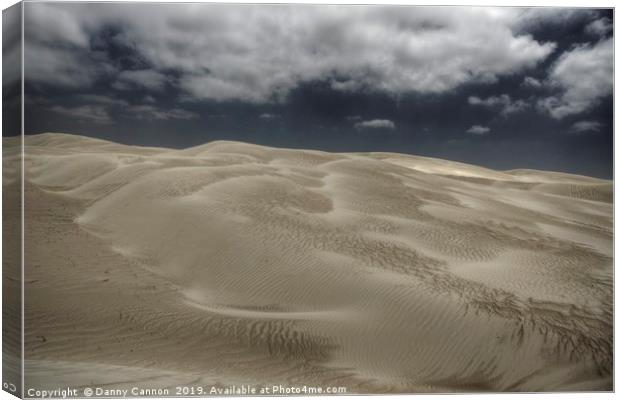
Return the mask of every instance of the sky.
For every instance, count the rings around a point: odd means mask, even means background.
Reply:
[[[527,168],[562,171],[611,179],[613,172],[613,13],[607,9],[374,6],[81,3],[25,3],[25,133],[63,132],[103,138],[129,144],[183,148],[215,140],[235,140],[271,146],[345,152],[389,151],[436,157],[500,169]]]

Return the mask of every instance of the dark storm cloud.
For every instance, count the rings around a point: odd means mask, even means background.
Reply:
[[[54,106],[50,109],[57,113],[89,122],[100,123],[106,124],[111,123],[111,119],[105,107],[98,105],[86,105],[84,106],[71,107],[59,106]]]
[[[114,106],[127,106],[130,104],[126,101],[121,99],[109,97],[101,95],[89,94],[86,94],[77,96],[80,101],[87,103],[93,103]]]
[[[143,88],[152,91],[161,91],[165,88],[165,84],[168,79],[165,75],[156,71],[148,69],[143,70],[128,70],[118,73],[116,82],[112,85],[114,89],[123,90],[133,90],[136,88]]]
[[[3,112],[2,125],[3,136],[13,136],[20,133],[22,124],[21,111],[22,100],[23,100],[21,88],[21,70],[22,66],[21,59],[22,54],[20,40],[22,28],[21,19],[21,4],[18,4],[4,10],[2,14],[2,54],[3,58],[2,79],[2,108]]]
[[[172,4],[109,3],[105,4],[26,3],[26,87],[29,117],[26,124],[27,132],[66,131],[109,138],[129,143],[183,147],[215,139],[242,140],[270,145],[344,151],[397,151],[438,156],[495,167],[537,167],[611,176],[611,115],[613,14],[606,10],[519,8]],[[528,156],[509,150],[505,157],[483,156],[495,144],[498,149],[524,149]]]
[[[13,85],[20,80],[21,74],[21,48],[20,44],[21,26],[21,20],[19,10],[19,6],[15,6],[5,10],[4,9],[2,23],[3,45],[2,49],[3,63],[3,70],[2,77],[4,86],[9,86]]]

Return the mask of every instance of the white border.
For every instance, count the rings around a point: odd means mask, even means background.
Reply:
[[[460,0],[446,0],[438,2],[409,0],[370,1],[334,0],[298,0],[276,1],[254,0],[229,0],[227,1],[207,1],[203,3],[256,3],[260,4],[273,3],[308,4],[365,4],[398,5],[443,6],[464,6],[539,7],[614,8],[614,2],[609,0],[592,0],[588,1],[568,0],[557,1],[550,0],[526,1],[504,0],[478,0],[474,1]],[[381,395],[372,396],[371,399],[401,399],[405,398],[428,399],[474,399],[482,395],[485,399],[514,398],[529,398],[533,399],[542,396],[546,399],[554,399],[565,398],[569,396],[581,399],[592,399],[615,398],[615,393],[588,393],[546,394],[535,393],[531,394],[478,394],[468,395],[464,394],[454,395],[399,395],[395,396]],[[22,137],[22,168],[21,172],[22,192],[21,250],[22,266],[22,394],[24,382],[23,376],[24,366],[23,360],[24,348],[24,303],[25,297],[24,286],[24,215],[25,211],[24,200],[25,153],[23,143],[25,109],[24,108],[24,6],[22,2],[22,48],[21,61],[22,75],[21,79],[22,91],[21,123]],[[618,152],[618,144],[615,139],[616,125],[616,116],[620,110],[620,106],[615,100],[615,67],[619,59],[615,40],[614,43],[614,177],[617,176],[615,157]],[[615,361],[617,337],[616,332],[617,320],[615,310],[615,306],[617,298],[616,283],[614,274],[614,389],[619,376]],[[175,0],[132,0],[136,2],[186,3],[189,1]],[[4,9],[18,2],[12,0],[0,0],[0,5]],[[16,398],[3,390],[0,395],[0,400]],[[346,399],[352,397],[321,396],[320,399]],[[69,2],[100,2],[91,0],[62,0]],[[614,256],[619,248],[614,234]],[[126,3],[131,1],[117,0],[108,2]],[[614,203],[614,233],[616,229],[615,218],[615,200]],[[312,397],[295,397],[288,398],[297,399],[307,399]],[[617,196],[616,187],[614,183],[614,200]],[[227,399],[241,399],[241,397],[223,397]],[[37,0],[25,0],[25,2],[40,2]],[[2,100],[0,95],[0,117]],[[0,76],[3,69],[0,62]],[[2,247],[0,230],[0,251]],[[614,258],[614,272],[616,263]],[[2,201],[0,197],[0,206]]]

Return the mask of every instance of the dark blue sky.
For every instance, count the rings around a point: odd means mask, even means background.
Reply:
[[[439,157],[501,169],[522,168],[548,169],[611,178],[613,150],[613,16],[611,10],[325,6],[242,6],[171,4],[81,4],[27,3],[25,9],[26,133],[65,132],[105,138],[124,143],[182,148],[218,139],[237,140],[274,146],[342,151],[391,151]]]

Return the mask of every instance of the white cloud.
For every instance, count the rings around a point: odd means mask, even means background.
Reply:
[[[541,81],[535,78],[528,76],[526,76],[523,81],[522,84],[523,86],[536,89],[541,88],[543,85]]]
[[[358,121],[362,119],[363,118],[359,115],[351,115],[346,117],[346,120],[351,121]]]
[[[43,42],[53,44],[61,44],[79,47],[84,47],[88,45],[89,39],[89,34],[84,28],[84,22],[82,18],[78,18],[66,8],[62,7],[41,7],[28,5],[24,14],[25,28],[28,28],[28,24],[32,23],[36,24],[36,29],[24,29],[27,33],[26,37],[27,41]]]
[[[578,121],[571,126],[571,131],[576,133],[593,132],[597,132],[601,130],[602,125],[600,122],[594,121]]]
[[[561,55],[551,68],[548,80],[550,86],[558,88],[562,93],[539,100],[538,105],[540,109],[550,114],[553,118],[561,119],[569,115],[578,114],[595,106],[602,98],[611,95],[613,87],[613,39],[609,38],[594,44],[585,44],[568,51]]]
[[[135,105],[128,108],[127,111],[134,117],[138,119],[153,120],[159,120],[182,119],[187,120],[197,118],[199,114],[182,109],[176,108],[168,110],[155,107],[151,105]]]
[[[55,106],[50,109],[57,113],[84,121],[106,124],[111,122],[111,119],[104,106],[97,105],[85,105],[83,106],[73,107]]]
[[[391,130],[395,129],[395,125],[392,121],[385,119],[375,119],[373,120],[369,120],[356,123],[353,125],[357,129],[387,129]]]
[[[492,96],[484,99],[474,96],[470,96],[468,99],[468,103],[472,105],[478,105],[486,107],[498,109],[501,115],[505,117],[509,116],[511,114],[525,110],[528,106],[528,104],[522,100],[515,100],[514,102],[508,94],[503,94],[499,96]]]
[[[113,122],[110,116],[111,111],[127,117],[145,120],[160,120],[183,119],[185,120],[198,118],[198,114],[190,111],[178,108],[166,109],[147,104],[131,105],[127,101],[105,96],[88,94],[78,96],[83,101],[91,103],[87,105],[73,107],[57,106],[49,108],[54,112],[85,121],[105,124]]]
[[[613,25],[610,19],[605,17],[593,21],[585,27],[585,32],[592,35],[599,36],[603,37],[613,30]]]
[[[490,132],[490,128],[479,125],[473,125],[465,132],[470,134],[479,135],[484,135]]]
[[[114,39],[139,52],[142,59],[158,72],[173,70],[179,75],[175,83],[193,99],[228,101],[273,102],[285,99],[287,94],[302,82],[316,80],[329,81],[335,90],[373,90],[397,94],[405,92],[438,93],[449,91],[469,82],[495,82],[499,76],[513,74],[534,66],[545,59],[555,48],[554,43],[540,43],[527,33],[515,33],[527,15],[518,9],[470,7],[458,8],[356,6],[160,4],[96,4],[28,3],[27,9],[37,8],[37,13],[27,12],[29,30],[39,32],[38,46],[47,44],[41,37],[51,34],[57,49],[67,43],[76,48],[85,48],[84,36],[100,30],[104,26],[113,25],[122,30]],[[71,69],[57,68],[42,74],[40,70],[28,75],[30,79],[51,80],[68,85],[72,83]],[[87,71],[92,70],[85,78],[95,79],[97,73],[106,73],[84,61],[79,64],[69,58],[68,52],[64,66],[79,66]],[[154,76],[150,78],[133,76],[131,81],[157,91],[163,79]],[[67,28],[58,28],[58,21],[67,21]],[[122,88],[126,78],[121,76],[118,84]],[[33,47],[32,62],[38,56]],[[47,18],[53,11],[55,19]]]

